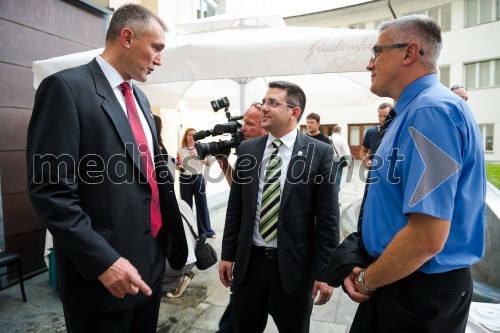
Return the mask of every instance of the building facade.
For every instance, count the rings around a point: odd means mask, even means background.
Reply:
[[[0,42],[2,46],[0,54],[0,190],[1,197],[0,212],[0,249],[19,253],[22,259],[24,272],[29,273],[44,268],[43,256],[45,241],[45,228],[32,207],[27,194],[26,157],[26,134],[33,107],[35,92],[33,86],[32,61],[98,48],[104,44],[106,28],[112,11],[96,3],[89,5],[88,1],[32,0],[0,0]]]
[[[497,37],[500,33],[500,0],[426,0],[416,1],[404,0],[382,1],[375,0],[361,4],[325,11],[284,18],[287,25],[369,29],[376,29],[382,21],[410,14],[425,14],[431,16],[439,22],[442,28],[444,45],[439,62],[439,73],[441,82],[448,87],[459,82],[468,88],[469,96],[469,103],[483,136],[483,144],[486,161],[500,161],[500,41]],[[351,119],[347,121],[349,129],[356,126],[357,120]],[[364,122],[375,117],[365,114],[360,121]],[[351,134],[349,140],[352,146]]]

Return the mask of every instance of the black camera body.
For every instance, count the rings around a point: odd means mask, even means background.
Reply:
[[[209,136],[216,136],[224,134],[231,134],[231,140],[204,143],[198,142],[195,143],[196,150],[200,159],[204,159],[208,154],[213,156],[221,154],[226,155],[230,153],[231,148],[238,148],[240,144],[244,139],[243,133],[241,130],[242,125],[237,121],[243,119],[243,116],[239,116],[235,117],[231,116],[229,110],[230,103],[227,97],[224,97],[210,102],[213,110],[216,112],[221,109],[225,108],[226,117],[229,121],[227,123],[215,125],[212,130],[203,130],[198,132],[193,135],[194,140],[197,141],[201,140]]]

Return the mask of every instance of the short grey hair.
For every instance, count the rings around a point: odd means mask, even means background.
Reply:
[[[437,72],[437,65],[442,46],[441,28],[435,20],[425,15],[408,15],[389,21],[384,22],[378,27],[379,33],[386,30],[392,35],[394,43],[402,43],[417,42],[425,53],[423,56],[423,61],[427,68]]]
[[[106,38],[106,42],[112,41],[119,37],[123,29],[127,27],[131,29],[138,38],[140,38],[142,34],[151,28],[151,24],[155,21],[159,23],[164,31],[168,32],[168,29],[165,23],[155,14],[144,6],[133,4],[127,4],[118,8],[112,17],[107,31]]]
[[[388,108],[392,109],[394,108],[393,104],[384,102],[385,103],[380,104],[377,110],[377,111],[383,109]]]

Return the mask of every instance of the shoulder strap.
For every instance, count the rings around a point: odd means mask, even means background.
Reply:
[[[195,240],[197,240],[199,237],[198,236],[191,225],[188,221],[186,217],[181,213],[180,212],[182,219],[183,217],[183,219],[187,224],[188,225],[191,232]]]
[[[340,156],[337,150],[333,141],[332,139],[332,146],[336,154],[336,155],[340,157]]]

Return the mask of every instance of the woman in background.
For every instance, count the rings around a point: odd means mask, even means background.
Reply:
[[[198,230],[199,235],[204,234],[208,237],[215,238],[215,232],[212,231],[207,203],[205,181],[203,177],[203,169],[204,165],[208,165],[208,159],[200,160],[197,153],[193,136],[197,131],[192,128],[187,128],[182,138],[180,147],[177,154],[178,164],[178,169],[181,170],[180,179],[180,186],[181,198],[192,208],[194,195],[196,207],[196,214]]]

